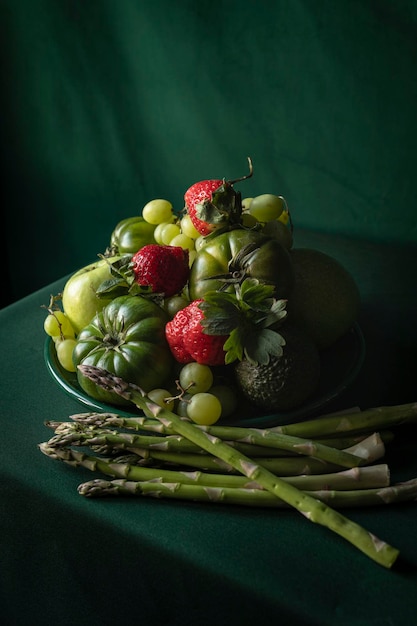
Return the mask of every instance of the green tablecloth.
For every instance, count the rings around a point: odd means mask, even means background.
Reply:
[[[290,510],[279,511],[156,500],[88,500],[77,494],[77,484],[92,477],[91,473],[70,468],[43,456],[36,446],[50,437],[51,431],[44,426],[44,420],[66,420],[70,414],[86,410],[54,383],[43,362],[44,333],[42,305],[63,286],[64,277],[0,311],[1,354],[0,555],[0,608],[4,623],[19,626],[35,623],[71,625],[143,623],[165,625],[227,624],[231,625],[268,624],[362,626],[413,626],[417,618],[417,507],[415,503],[375,509],[348,509],[346,514],[401,550],[401,557],[391,571],[378,566],[339,537]],[[331,253],[341,260],[358,280],[363,297],[361,323],[367,345],[366,361],[356,382],[331,408],[405,403],[416,401],[417,297],[409,285],[417,270],[417,248],[398,247],[309,232],[298,232],[295,244],[312,246]],[[417,477],[417,436],[413,428],[400,432],[387,453],[393,479]]]

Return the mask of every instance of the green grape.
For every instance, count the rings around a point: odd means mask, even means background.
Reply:
[[[219,400],[222,406],[221,417],[228,417],[233,414],[237,407],[237,397],[235,391],[230,387],[226,385],[222,385],[213,385],[210,389],[210,393],[216,396]]]
[[[248,211],[260,222],[265,222],[278,219],[285,208],[285,201],[282,197],[271,194],[263,194],[253,198]]]
[[[257,223],[258,225],[258,221],[255,216],[248,212],[242,213],[241,217],[243,226],[247,228],[253,228]]]
[[[187,406],[187,416],[194,422],[201,425],[211,425],[218,421],[221,415],[222,408],[219,399],[211,393],[203,392],[191,396],[191,398]]]
[[[172,204],[168,201],[163,199],[153,199],[144,206],[142,210],[142,216],[145,221],[151,224],[157,225],[163,222],[168,222],[172,221],[173,217],[173,208]]]
[[[195,244],[194,240],[183,233],[180,232],[180,233],[173,237],[169,243],[169,245],[174,246],[178,246],[184,249],[191,251],[195,250]]]
[[[181,388],[187,390],[189,394],[193,395],[201,392],[205,392],[209,390],[213,383],[213,373],[209,366],[197,363],[198,362],[191,362],[183,366],[179,374],[179,380]]]
[[[176,407],[175,412],[175,413],[181,417],[188,417],[187,409],[188,407],[189,402],[191,398],[191,394],[185,393],[179,400]]]
[[[75,372],[76,368],[73,362],[72,355],[77,342],[75,338],[68,338],[56,342],[55,344],[57,357],[59,362],[64,369],[70,372]]]
[[[288,225],[290,221],[290,217],[289,210],[287,209],[285,209],[279,217],[278,220],[284,224],[284,225]]]
[[[55,344],[56,345],[60,342],[67,339],[73,339],[75,338],[74,335],[69,335],[71,336],[65,335],[55,335],[51,337],[51,338]]]
[[[75,337],[75,333],[71,323],[69,319],[64,312],[58,310],[47,315],[44,321],[44,329],[47,334],[52,337],[60,337],[64,336],[69,338],[71,337]]]
[[[160,407],[165,408],[171,411],[173,411],[175,403],[174,398],[173,400],[172,395],[167,389],[161,388],[156,388],[148,392],[147,396]]]
[[[251,203],[253,199],[252,197],[250,197],[242,199],[242,210],[244,211],[248,211],[250,207]]]
[[[178,311],[183,309],[190,303],[187,299],[180,295],[176,295],[165,299],[164,302],[163,307],[170,317],[173,318]]]
[[[174,223],[167,223],[161,230],[160,237],[163,245],[170,245],[173,238],[180,234],[180,228],[178,224]]]
[[[199,231],[197,230],[192,222],[190,215],[187,212],[182,218],[180,224],[182,233],[192,239],[196,239],[200,237]]]
[[[153,235],[155,240],[157,244],[162,245],[163,245],[162,237],[162,233],[164,229],[167,225],[172,224],[172,222],[162,222],[156,226]]]

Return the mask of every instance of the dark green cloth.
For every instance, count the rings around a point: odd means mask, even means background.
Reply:
[[[0,601],[3,623],[19,626],[35,623],[87,626],[91,624],[144,623],[175,626],[221,624],[248,626],[255,623],[330,626],[414,626],[417,607],[417,513],[416,502],[384,508],[348,509],[345,514],[400,550],[401,556],[391,571],[375,564],[342,539],[292,511],[253,510],[241,507],[156,500],[88,500],[77,494],[77,485],[93,477],[92,473],[67,467],[42,455],[37,446],[52,435],[44,420],[66,421],[69,415],[86,409],[64,393],[51,378],[44,364],[43,304],[64,285],[64,278],[0,310],[2,438],[0,461]],[[371,243],[357,239],[298,231],[295,245],[315,247],[338,258],[357,278],[363,298],[361,324],[368,349],[363,368],[354,384],[328,410],[416,402],[417,297],[409,287],[409,277],[417,274],[416,248]],[[417,477],[417,430],[409,427],[398,432],[386,455],[394,481]]]
[[[250,1],[228,0],[122,0],[0,0],[0,50],[2,57],[0,136],[6,215],[4,228],[9,277],[8,299],[16,299],[89,262],[108,245],[108,234],[116,220],[138,213],[147,201],[155,197],[168,198],[180,211],[187,186],[202,178],[237,178],[247,171],[246,156],[253,157],[255,175],[240,188],[245,196],[267,192],[285,195],[299,227],[355,235],[373,240],[417,242],[415,198],[417,80],[417,4],[415,0],[280,0]]]

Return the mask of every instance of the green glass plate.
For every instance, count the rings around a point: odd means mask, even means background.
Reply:
[[[360,327],[356,323],[348,333],[333,346],[321,354],[321,379],[317,390],[307,403],[300,407],[291,411],[266,415],[260,414],[254,414],[253,409],[246,413],[244,408],[239,409],[239,413],[222,422],[238,426],[264,428],[271,427],[294,422],[314,416],[324,409],[326,405],[338,398],[353,382],[359,373],[365,357],[365,341]],[[44,356],[47,368],[53,379],[67,394],[92,411],[117,413],[122,416],[143,415],[141,411],[133,406],[129,411],[124,408],[102,403],[88,396],[81,388],[78,383],[76,374],[64,370],[58,361],[53,340],[47,337],[44,348]]]

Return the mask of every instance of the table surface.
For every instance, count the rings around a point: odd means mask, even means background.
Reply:
[[[46,459],[37,446],[51,436],[45,420],[66,421],[69,415],[86,410],[53,381],[44,364],[43,305],[63,287],[65,277],[0,311],[2,436],[0,497],[1,611],[6,623],[18,626],[34,622],[72,624],[110,623],[133,619],[155,624],[248,624],[257,623],[357,625],[406,625],[416,624],[417,598],[417,507],[415,503],[367,509],[348,509],[345,514],[400,550],[400,558],[391,570],[383,569],[329,530],[311,523],[296,512],[148,499],[86,500],[76,493],[78,484],[93,477],[91,473]],[[338,258],[354,274],[362,293],[361,325],[367,348],[364,365],[355,383],[329,408],[368,407],[417,401],[416,331],[417,293],[409,287],[417,273],[417,247],[398,247],[310,232],[299,232],[294,245],[318,248]],[[417,477],[417,435],[414,428],[401,430],[387,452],[393,480]]]

